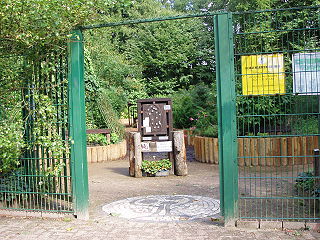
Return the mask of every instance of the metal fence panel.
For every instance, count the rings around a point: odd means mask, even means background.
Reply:
[[[15,166],[0,173],[0,209],[36,211],[69,213],[73,212],[72,201],[71,176],[70,169],[68,135],[68,90],[66,53],[61,54],[50,54],[31,61],[23,57],[12,56],[2,58],[1,63],[8,62],[1,74],[2,91],[12,94],[12,100],[2,105],[1,121],[6,121],[7,114],[11,114],[10,121],[14,115],[17,120],[16,130],[23,139],[20,148],[7,150],[4,145],[0,146],[2,153],[16,151],[16,159],[4,158],[0,159],[3,165],[8,159],[16,162]],[[2,132],[3,137],[8,137],[9,132]],[[13,85],[4,84],[9,82],[12,77]],[[9,76],[12,72],[16,73],[16,77]]]
[[[319,207],[320,195],[319,174],[314,167],[314,160],[318,161],[318,154],[314,157],[314,151],[319,145],[319,129],[320,117],[319,113],[320,73],[319,8],[315,7],[239,13],[234,14],[235,64],[236,71],[238,152],[239,176],[239,210],[240,218],[247,219],[298,221],[320,221]]]

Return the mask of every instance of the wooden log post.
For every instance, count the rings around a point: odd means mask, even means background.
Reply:
[[[288,164],[288,157],[287,159],[288,154],[287,143],[287,138],[283,137],[280,141],[281,141],[281,165],[283,166],[287,166]]]
[[[92,156],[91,161],[91,163],[97,163],[98,162],[97,158],[98,158],[97,152],[97,148],[92,148],[91,158]]]
[[[129,175],[132,177],[136,176],[135,175],[135,166],[134,149],[134,132],[130,132],[128,138],[128,149],[129,169]]]
[[[314,177],[319,177],[320,175],[320,162],[319,153],[319,149],[314,149],[314,165],[313,163],[314,169]],[[316,186],[319,185],[319,179],[316,179],[315,182],[316,182]]]
[[[214,164],[214,138],[209,138],[209,162],[210,164]]]
[[[186,156],[186,150],[185,146],[184,137],[183,131],[173,131],[173,150],[175,170],[175,175],[180,176],[186,176],[188,173],[187,169]]]
[[[142,159],[141,142],[141,133],[139,132],[135,132],[133,137],[134,143],[134,156],[135,164],[134,170],[135,168],[135,172],[134,176],[138,178],[138,177],[142,177],[142,169],[141,171]]]
[[[208,163],[210,162],[210,153],[209,138],[207,137],[206,136],[204,140],[205,148],[205,162]]]

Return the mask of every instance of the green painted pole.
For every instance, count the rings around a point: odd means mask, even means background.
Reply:
[[[69,133],[71,149],[71,171],[73,192],[74,210],[77,218],[84,219],[88,219],[89,196],[88,189],[88,170],[87,163],[86,140],[85,92],[84,81],[84,58],[83,37],[80,30],[73,30],[69,43],[69,71],[68,75],[69,85]]]
[[[226,13],[220,15],[214,16],[215,44],[216,64],[217,94],[218,92],[218,114],[219,136],[219,161],[220,183],[220,203],[226,226],[234,225],[238,217],[238,172],[237,149],[236,115],[236,99],[235,84],[234,63],[233,40],[232,13]]]

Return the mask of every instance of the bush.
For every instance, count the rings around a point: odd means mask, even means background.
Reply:
[[[308,171],[306,172],[302,172],[298,173],[298,177],[296,180],[295,187],[298,192],[312,196],[319,197],[320,195],[320,189],[319,185],[316,184],[316,179],[312,171]]]
[[[32,190],[29,186],[25,176],[23,176],[25,171],[21,168],[15,170],[0,177],[0,202],[2,201],[11,202],[16,199],[20,197],[19,196],[25,197],[27,196],[22,193],[25,192],[29,192]]]
[[[195,135],[198,135],[206,137],[218,137],[218,126],[216,125],[211,125],[206,128],[200,129],[201,128],[196,128],[194,132]]]
[[[25,146],[23,135],[24,134],[22,116],[20,106],[20,100],[17,93],[12,93],[7,95],[7,98],[13,102],[7,102],[0,98],[0,176],[15,169],[19,166],[20,162],[19,160],[21,156],[22,150]]]
[[[172,96],[173,102],[173,108],[174,128],[190,128],[194,129],[200,135],[213,136],[217,136],[217,125],[216,104],[216,100],[214,92],[212,88],[204,84],[200,84],[190,88],[189,90],[181,90]]]
[[[303,118],[301,117],[292,123],[292,130],[293,134],[318,134],[319,128],[319,121],[317,117],[309,116],[307,118]]]
[[[107,139],[105,135],[103,134],[88,134],[87,137],[87,144],[90,145],[94,146],[96,145],[101,146],[108,145]]]

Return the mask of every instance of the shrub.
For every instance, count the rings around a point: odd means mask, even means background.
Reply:
[[[170,170],[172,168],[172,164],[169,159],[161,159],[163,160],[154,161],[150,161],[144,160],[143,159],[141,168],[145,173],[154,174],[158,172],[166,170]]]
[[[203,129],[197,128],[195,129],[194,134],[197,135],[198,135],[206,137],[218,137],[218,126],[216,125],[211,125],[206,128],[201,128]]]
[[[21,167],[20,169],[13,170],[12,172],[8,173],[7,173],[0,178],[0,202],[3,201],[11,202],[19,197],[19,195],[23,197],[26,197],[26,195],[23,196],[22,192],[29,192],[32,190],[29,186],[25,176],[22,175],[24,175],[24,171]]]
[[[90,145],[100,145],[98,146],[108,145],[107,139],[105,135],[103,134],[88,134],[87,137],[87,144]]]
[[[181,90],[171,96],[173,100],[173,108],[174,128],[187,128],[194,127],[202,129],[205,129],[212,125],[212,126],[217,124],[216,107],[216,100],[213,88],[208,86],[204,84],[200,84],[191,87],[189,90]]]

